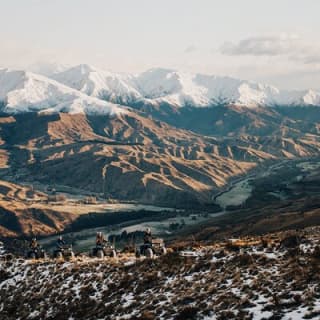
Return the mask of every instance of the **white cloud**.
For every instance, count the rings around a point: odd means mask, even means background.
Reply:
[[[297,62],[301,62],[305,64],[316,64],[320,63],[320,47],[316,45],[303,41],[298,35],[294,34],[279,34],[281,35],[248,37],[239,41],[238,43],[226,42],[221,46],[220,51],[222,54],[232,56],[264,56],[268,57],[285,56],[289,59]]]
[[[318,55],[311,56],[313,55],[311,55],[307,57],[305,57],[304,62],[306,64],[320,64],[320,54]]]
[[[190,45],[186,48],[185,48],[184,52],[187,53],[192,53],[196,51],[197,51],[197,47],[194,45]]]
[[[301,49],[301,45],[299,37],[296,35],[290,35],[285,34],[277,36],[269,36],[251,37],[241,40],[237,43],[228,42],[224,43],[220,49],[221,53],[228,55],[239,55],[270,56],[283,55],[293,50],[295,51]]]

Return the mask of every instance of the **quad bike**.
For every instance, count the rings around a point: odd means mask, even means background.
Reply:
[[[137,250],[136,252],[136,256],[138,259],[142,255],[146,256],[148,258],[153,258],[153,256],[158,255],[158,256],[163,255],[165,255],[167,252],[163,239],[157,238],[159,239],[152,239],[152,243],[146,243],[140,246],[140,250]]]
[[[75,255],[72,249],[72,245],[68,246],[69,245],[64,245],[66,246],[63,246],[54,250],[53,255],[54,258],[59,259],[72,259],[76,256]]]
[[[100,258],[108,257],[115,258],[117,255],[116,251],[114,247],[114,246],[107,242],[108,243],[101,244],[97,244],[92,250],[90,254],[90,256]]]
[[[30,249],[27,254],[27,258],[30,259],[46,259],[47,257],[46,253],[45,252],[41,247],[37,247],[37,248]]]

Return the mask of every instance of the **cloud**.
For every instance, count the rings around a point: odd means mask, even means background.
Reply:
[[[220,49],[220,53],[227,55],[242,55],[265,56],[271,56],[284,55],[293,50],[294,51],[299,50],[301,46],[299,37],[295,35],[288,35],[284,34],[279,36],[270,36],[252,37],[244,39],[237,43],[225,42]]]
[[[291,57],[292,60],[296,60],[301,61],[305,64],[312,65],[316,64],[320,64],[320,50],[317,50],[319,51],[312,54],[313,53],[311,53],[307,55],[301,56],[300,58],[295,56]]]
[[[192,53],[196,51],[197,51],[197,47],[194,45],[190,45],[186,48],[185,48],[184,52],[187,53]]]
[[[265,56],[269,57],[284,56],[289,60],[306,64],[320,64],[320,47],[311,43],[304,42],[297,34],[280,34],[282,35],[268,36],[263,36],[251,37],[240,40],[238,43],[226,42],[220,47],[220,53],[231,56]]]

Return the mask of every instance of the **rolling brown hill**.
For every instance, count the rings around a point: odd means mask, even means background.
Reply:
[[[35,191],[28,187],[25,187],[4,181],[0,181],[0,234],[1,238],[6,237],[17,237],[22,235],[26,235],[30,236],[34,234],[39,235],[43,235],[52,234],[61,231],[76,218],[76,215],[68,212],[63,212],[51,209],[49,205],[44,206],[42,209],[32,208],[32,202],[41,200],[45,202],[47,199],[47,195],[43,193]]]
[[[30,113],[1,118],[1,160],[3,164],[1,171],[3,179],[15,182],[26,181],[31,182],[36,181],[47,185],[58,184],[79,188],[120,200],[131,200],[147,203],[177,206],[210,202],[214,193],[227,184],[230,179],[245,174],[264,161],[273,161],[284,158],[309,157],[319,154],[320,137],[315,134],[301,132],[295,136],[279,135],[261,136],[245,135],[229,138],[204,136],[190,131],[173,127],[163,122],[144,117],[134,112],[115,116],[97,116],[62,114],[51,115]]]
[[[37,181],[47,184],[60,184],[84,189],[99,193],[105,192],[109,196],[123,200],[134,200],[146,203],[176,204],[187,202],[209,201],[213,191],[226,183],[230,177],[245,173],[256,164],[226,158],[213,150],[220,146],[214,139],[207,139],[188,131],[175,129],[164,123],[144,118],[132,113],[118,117],[74,115],[63,114],[55,115],[38,115],[30,114],[16,116],[2,126],[1,136],[4,142],[3,149],[7,156],[9,168],[3,170],[4,177],[18,181]]]
[[[74,114],[43,114],[29,113],[0,117],[0,177],[4,184],[11,182],[9,189],[16,190],[9,199],[7,192],[1,193],[1,233],[5,235],[31,234],[31,226],[39,234],[48,234],[63,230],[75,217],[70,213],[51,210],[49,206],[44,208],[30,209],[24,199],[17,197],[25,187],[18,186],[24,183],[31,185],[38,183],[44,186],[63,186],[120,201],[129,201],[166,206],[193,208],[203,204],[212,203],[213,196],[235,178],[279,160],[319,156],[320,138],[316,129],[316,113],[302,121],[284,116],[280,122],[279,111],[265,110],[252,110],[231,106],[225,109],[225,120],[223,126],[230,134],[222,132],[214,136],[207,136],[197,132],[202,120],[196,117],[191,130],[178,128],[140,112],[132,111],[117,116]],[[236,119],[236,114],[242,118],[242,130],[234,123],[234,130],[230,127]],[[212,121],[212,117],[207,116],[205,121]],[[199,115],[204,115],[206,111],[199,111]],[[305,125],[311,122],[314,118],[314,125]]]
[[[245,135],[264,137],[276,135],[282,137],[299,137],[304,134],[319,134],[320,108],[315,106],[306,106],[302,107],[296,106],[263,107],[250,108],[234,105],[224,105],[209,107],[196,108],[192,106],[188,107],[179,108],[166,104],[157,105],[143,103],[145,104],[137,104],[135,108],[147,116],[151,116],[155,119],[163,121],[173,126],[184,129],[191,130],[200,134],[204,135],[224,137],[235,137]]]

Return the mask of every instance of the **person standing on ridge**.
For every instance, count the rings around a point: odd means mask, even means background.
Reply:
[[[150,245],[151,247],[152,243],[152,237],[151,230],[150,228],[146,228],[144,235],[144,239],[143,237],[144,243],[146,245]]]
[[[32,251],[33,250],[37,249],[39,245],[38,244],[36,237],[33,237],[30,243],[29,247]]]
[[[56,244],[58,250],[62,250],[66,243],[64,242],[66,241],[64,241],[62,236],[59,236],[57,241]]]
[[[101,246],[105,244],[107,242],[102,233],[103,232],[97,232],[96,237],[96,244],[97,246]]]

